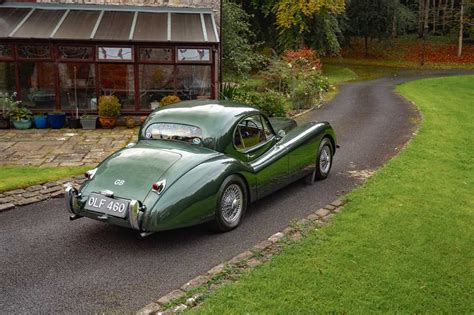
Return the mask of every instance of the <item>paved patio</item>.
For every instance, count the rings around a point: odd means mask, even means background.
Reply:
[[[123,127],[118,127],[113,129],[98,129],[94,130],[72,129],[40,129],[18,130],[14,129],[4,130],[0,130],[0,165],[24,165],[47,166],[51,167],[60,166],[71,166],[94,165],[98,163],[115,151],[123,147],[128,143],[137,139],[138,132],[138,128],[130,129]]]

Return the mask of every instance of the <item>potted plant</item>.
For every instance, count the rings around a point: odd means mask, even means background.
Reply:
[[[0,105],[2,112],[1,116],[0,117],[0,129],[5,129],[9,128],[10,122],[9,113],[12,108],[19,105],[21,102],[16,100],[16,92],[15,92],[10,95],[8,93],[2,94],[4,93],[0,93]]]
[[[119,100],[116,96],[111,95],[109,96],[101,96],[99,99],[99,106],[98,110],[99,116],[99,120],[103,128],[113,128],[116,124],[117,118],[120,114],[121,110],[121,106]]]
[[[72,129],[77,129],[81,127],[80,118],[76,116],[72,116],[68,118],[68,127]]]
[[[129,128],[134,128],[136,124],[135,123],[135,117],[133,116],[126,116],[124,117],[125,125]]]
[[[89,130],[96,129],[96,125],[98,116],[96,115],[82,115],[80,119],[80,123],[81,123],[83,129],[87,129]]]
[[[31,128],[32,124],[32,112],[28,109],[20,104],[13,105],[9,112],[9,116],[15,128],[20,129],[27,129]]]
[[[42,113],[38,113],[40,114],[36,114],[33,116],[35,127],[38,129],[42,129],[46,128],[47,124],[47,115]]]
[[[77,103],[77,98],[76,96],[76,100],[74,103],[75,109],[75,113],[68,117],[68,127],[72,129],[77,129],[81,127],[81,125],[79,115],[79,109]],[[72,105],[72,103],[69,97],[69,93],[68,92],[68,96],[70,104]]]
[[[181,99],[177,96],[173,95],[169,95],[164,97],[160,100],[160,106],[163,107],[172,104],[181,102]]]
[[[49,114],[48,115],[48,122],[53,129],[59,129],[63,128],[65,124],[65,120],[66,114],[63,112],[53,112]]]

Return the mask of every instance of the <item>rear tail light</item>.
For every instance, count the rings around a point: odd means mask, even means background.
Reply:
[[[84,176],[88,179],[89,179],[89,180],[93,178],[97,170],[97,168],[90,170],[86,172],[85,172]]]
[[[165,179],[158,182],[153,183],[152,186],[152,190],[157,193],[159,194],[165,189],[166,185],[166,181]]]

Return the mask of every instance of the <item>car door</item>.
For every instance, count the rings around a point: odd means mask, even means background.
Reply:
[[[289,160],[286,148],[277,144],[278,140],[268,120],[263,115],[255,114],[247,117],[241,120],[237,126],[234,135],[234,143],[236,150],[240,152],[248,164],[254,169],[257,179],[257,198],[261,198],[284,186],[288,183],[288,174]]]

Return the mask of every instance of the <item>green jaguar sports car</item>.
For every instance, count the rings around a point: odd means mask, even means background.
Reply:
[[[72,213],[71,220],[85,217],[137,230],[144,236],[153,232],[190,226],[210,221],[221,231],[228,231],[238,226],[244,215],[248,204],[269,194],[294,181],[304,178],[310,185],[317,179],[325,179],[330,171],[336,147],[336,136],[328,122],[311,122],[298,127],[294,120],[283,118],[268,118],[255,108],[230,102],[208,100],[184,102],[159,109],[150,114],[140,130],[137,143],[132,143],[108,157],[94,169],[86,172],[87,181],[77,190],[71,186],[67,187],[65,196],[68,210]]]

